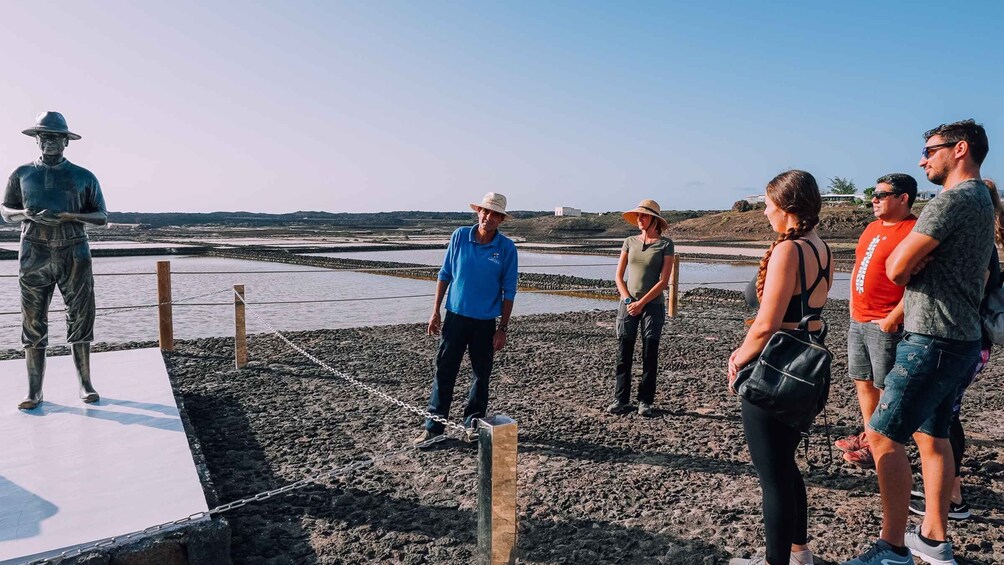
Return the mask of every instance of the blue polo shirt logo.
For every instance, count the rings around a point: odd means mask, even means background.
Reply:
[[[489,260],[494,263],[499,265],[501,264],[500,253],[498,252],[494,252],[489,256]]]

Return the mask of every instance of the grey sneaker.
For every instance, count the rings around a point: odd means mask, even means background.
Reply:
[[[912,555],[902,556],[893,551],[891,545],[880,539],[866,552],[857,558],[844,562],[840,565],[915,565]]]
[[[918,526],[911,526],[906,529],[904,543],[910,550],[913,555],[918,557],[925,562],[934,565],[956,565],[956,561],[954,560],[951,542],[945,541],[933,546],[929,545],[920,538],[920,531]]]
[[[748,559],[742,558],[734,558],[729,560],[729,565],[767,565],[764,557],[757,556]]]
[[[442,432],[434,432],[427,430],[423,430],[422,434],[417,437],[413,442],[413,444],[416,448],[424,450],[432,448],[435,443],[435,439],[443,435]]]
[[[805,550],[798,552],[792,552],[790,556],[789,565],[814,565],[814,562],[811,550]]]
[[[633,409],[630,403],[623,403],[619,401],[615,401],[606,408],[606,412],[613,414],[624,414],[631,411]]]
[[[651,417],[653,414],[653,409],[652,405],[644,402],[639,402],[638,409],[638,415],[646,417]]]

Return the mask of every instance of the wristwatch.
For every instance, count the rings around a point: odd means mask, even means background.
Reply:
[[[625,305],[629,304],[634,301],[633,300],[631,296],[624,298],[625,299],[623,301]]]
[[[507,325],[500,325],[497,329],[497,331],[501,331],[502,332],[507,333]]]

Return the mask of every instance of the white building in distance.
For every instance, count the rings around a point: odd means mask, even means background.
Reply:
[[[581,209],[576,208],[559,206],[555,208],[554,216],[559,216],[578,217],[582,215]]]

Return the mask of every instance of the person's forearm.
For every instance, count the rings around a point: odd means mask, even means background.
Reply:
[[[441,309],[444,298],[446,293],[449,286],[449,282],[440,280],[437,281],[437,285],[434,302],[434,313],[438,313]]]
[[[513,309],[514,301],[509,299],[504,299],[502,305],[502,310],[499,328],[503,329],[507,329],[512,310]]]
[[[657,297],[663,293],[668,286],[668,279],[661,279],[640,299],[641,304],[646,304],[657,298]]]
[[[887,315],[887,319],[892,322],[898,325],[902,324],[904,320],[904,302],[902,298],[891,312]]]

